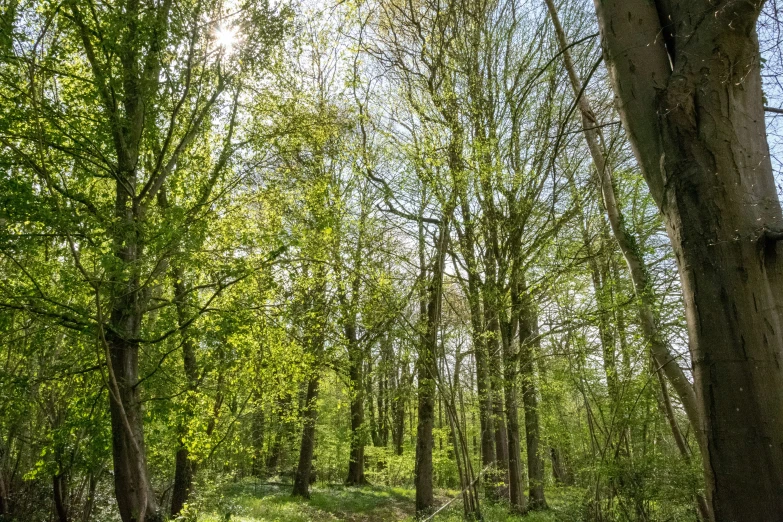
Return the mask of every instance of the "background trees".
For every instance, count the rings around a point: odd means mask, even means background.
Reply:
[[[710,23],[696,24],[694,7],[570,2],[520,0],[339,2],[332,5],[155,1],[43,3],[34,0],[3,3],[0,57],[0,520],[158,520],[218,509],[226,480],[279,483],[300,497],[338,485],[412,488],[410,510],[426,516],[459,491],[463,516],[492,518],[499,510],[577,520],[762,519],[778,512],[780,388],[777,384],[780,329],[775,290],[780,207],[762,115],[776,116],[777,4],[701,5]]]

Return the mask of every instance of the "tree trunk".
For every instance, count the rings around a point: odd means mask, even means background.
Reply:
[[[416,445],[415,477],[416,501],[416,514],[422,515],[430,512],[434,506],[432,453],[433,449],[433,435],[436,382],[438,372],[436,361],[437,343],[441,311],[443,271],[449,230],[448,212],[442,219],[436,245],[435,257],[432,264],[432,275],[426,293],[426,306],[419,310],[427,315],[423,317],[426,330],[421,337],[417,367],[418,389],[418,419]],[[423,239],[422,233],[419,239]]]
[[[392,436],[395,455],[402,455],[403,449],[405,430],[405,405],[407,397],[407,384],[409,376],[409,367],[407,362],[403,362],[397,371],[396,376],[396,382],[391,406],[392,414]]]
[[[92,513],[94,506],[96,493],[98,482],[98,476],[93,472],[89,472],[88,489],[87,498],[82,509],[81,522],[89,522],[92,518]]]
[[[174,483],[172,489],[171,510],[172,518],[178,516],[188,499],[191,491],[196,464],[190,458],[188,449],[182,445],[176,452],[175,461],[175,468]]]
[[[350,407],[351,417],[351,434],[348,473],[345,483],[349,485],[366,485],[364,474],[364,406],[363,353],[357,339],[355,326],[352,322],[345,326],[345,334],[348,345],[349,365],[349,381],[351,397]]]
[[[573,484],[572,478],[561,452],[558,448],[552,447],[550,449],[550,453],[553,475],[555,482],[565,486],[569,486]]]
[[[66,481],[64,475],[59,473],[53,476],[53,497],[55,509],[59,522],[69,522],[68,510],[66,505],[67,499]]]
[[[118,508],[123,522],[151,522],[161,520],[155,496],[149,482],[144,442],[141,406],[138,387],[134,386],[138,380],[138,342],[126,340],[107,332],[107,339],[110,349],[110,363],[113,376],[109,395],[111,418],[115,492]],[[123,312],[115,308],[113,324],[123,323]],[[112,331],[123,331],[113,327]]]
[[[689,419],[697,435],[697,440],[702,447],[705,443],[701,426],[701,417],[693,388],[660,334],[646,265],[634,237],[626,228],[624,217],[617,201],[613,181],[613,169],[607,158],[604,138],[587,98],[580,95],[582,86],[568,50],[565,35],[552,0],[546,0],[559,40],[567,70],[575,96],[579,96],[578,103],[582,117],[585,138],[591,153],[599,186],[602,194],[604,205],[612,232],[628,266],[637,300],[637,305],[644,338],[650,347],[656,360],[677,392],[683,404]]]
[[[490,380],[492,387],[492,396],[491,400],[492,410],[492,423],[494,428],[495,466],[490,478],[494,486],[489,493],[492,498],[509,498],[508,483],[508,477],[509,451],[503,399],[504,380],[502,371],[500,343],[498,341],[499,330],[495,306],[485,301],[485,315],[487,315],[486,344],[488,352]],[[486,312],[487,308],[494,309],[490,312]]]
[[[257,477],[263,476],[264,467],[263,456],[264,456],[265,424],[265,416],[263,408],[259,408],[253,415],[252,424],[252,432],[251,436],[253,449],[252,466],[252,474]]]
[[[187,383],[188,391],[195,394],[198,384],[198,373],[195,341],[186,326],[190,312],[187,306],[192,299],[188,292],[184,271],[181,266],[175,266],[172,275],[178,323],[182,330],[182,341],[183,367]],[[176,453],[174,483],[172,491],[171,510],[171,517],[176,519],[190,496],[196,464],[190,460],[189,452],[183,440],[187,430],[186,422],[178,428],[180,435],[179,447]],[[187,397],[185,419],[191,419],[194,415],[192,401],[196,397]]]
[[[459,184],[461,213],[464,221],[463,231],[460,235],[460,240],[463,257],[467,268],[467,293],[471,324],[471,335],[476,365],[476,383],[479,413],[482,467],[486,467],[495,462],[495,453],[493,433],[491,385],[489,376],[487,346],[484,329],[484,323],[481,304],[481,280],[479,276],[475,251],[476,247],[474,226],[465,184]]]
[[[508,479],[509,499],[512,510],[523,514],[527,508],[527,504],[523,489],[524,489],[521,459],[521,447],[519,429],[517,398],[517,385],[518,353],[513,349],[516,326],[513,322],[518,319],[518,310],[512,310],[510,320],[504,319],[501,323],[502,333],[503,363],[503,377],[508,448]],[[513,307],[516,308],[516,297],[513,301]]]
[[[295,474],[292,495],[305,498],[309,498],[310,494],[309,490],[315,443],[315,437],[317,417],[317,402],[319,387],[319,376],[318,372],[314,372],[308,382],[304,407],[303,412],[303,424],[298,465]]]
[[[759,52],[755,26],[763,2],[674,2],[638,0],[595,0],[596,10],[603,39],[603,48],[623,123],[653,196],[662,211],[678,263],[685,301],[697,397],[704,422],[706,449],[703,453],[708,495],[716,520],[773,520],[783,513],[783,350],[783,275],[778,257],[783,254],[778,244],[783,234],[783,216],[777,196],[765,133]]]
[[[690,461],[691,456],[691,452],[682,433],[678,424],[666,383],[663,372],[657,363],[653,362],[654,368],[659,384],[659,393],[658,398],[659,406],[667,421],[678,449],[682,458],[686,461]],[[710,520],[710,510],[705,497],[697,493],[696,498],[697,507],[701,521],[706,521]]]
[[[416,444],[415,477],[416,501],[416,512],[420,515],[429,513],[434,506],[432,453],[433,449],[433,433],[434,421],[435,373],[434,348],[427,339],[420,348],[417,363],[418,393],[418,418]]]
[[[519,338],[520,363],[523,401],[525,416],[526,446],[529,486],[529,499],[530,509],[546,509],[546,503],[544,491],[544,463],[541,453],[539,413],[535,374],[535,348],[539,347],[537,314],[524,283],[519,286],[520,293]]]
[[[309,498],[309,487],[311,483],[318,411],[317,404],[321,372],[318,366],[322,359],[325,345],[326,297],[326,270],[323,263],[316,263],[313,276],[314,287],[309,305],[309,313],[304,327],[307,340],[305,344],[307,350],[314,358],[314,366],[308,379],[304,403],[301,408],[302,428],[298,465],[295,474],[292,495]]]

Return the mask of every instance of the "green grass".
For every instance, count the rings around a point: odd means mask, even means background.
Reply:
[[[244,481],[226,486],[219,502],[206,503],[198,517],[198,522],[225,522],[227,513],[231,513],[230,522],[324,522],[328,521],[369,522],[414,521],[414,490],[389,487],[368,487],[360,488],[336,486],[314,486],[310,500],[292,497],[288,486],[282,487],[258,484],[251,481]],[[523,517],[509,513],[505,506],[482,503],[482,512],[487,522],[554,522],[577,520],[567,515],[569,505],[574,499],[566,492],[553,490],[547,493],[551,509],[530,513]],[[456,522],[462,520],[462,506],[459,499],[437,516],[433,522]],[[436,497],[436,505],[442,505],[458,492],[443,492]]]

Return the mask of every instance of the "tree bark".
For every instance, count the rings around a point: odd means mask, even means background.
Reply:
[[[520,362],[522,395],[525,417],[526,446],[529,488],[529,499],[530,509],[545,509],[547,505],[544,490],[544,465],[541,448],[540,423],[538,409],[538,401],[535,374],[535,349],[539,346],[538,331],[538,318],[523,280],[519,287],[520,295],[518,299],[520,303],[519,326],[519,356]]]
[[[59,473],[53,476],[53,497],[55,509],[59,522],[69,522],[68,512],[66,503],[67,501],[67,493],[65,477]]]
[[[317,417],[317,402],[319,387],[319,376],[318,372],[314,372],[308,382],[303,414],[303,424],[298,465],[295,474],[292,495],[305,498],[309,498],[310,494],[309,490],[315,443],[315,437]]]
[[[416,445],[415,477],[416,501],[416,514],[421,515],[429,513],[434,506],[432,453],[433,449],[433,435],[436,383],[438,372],[436,361],[438,332],[440,324],[444,262],[447,248],[449,231],[448,220],[449,210],[442,219],[437,237],[435,257],[432,264],[432,274],[426,292],[426,306],[422,308],[425,331],[421,339],[417,364],[418,392],[418,419]]]
[[[351,397],[350,405],[351,419],[351,435],[348,473],[345,484],[354,486],[367,484],[364,474],[364,453],[365,437],[363,432],[364,426],[364,390],[363,369],[364,357],[356,335],[356,325],[348,322],[345,326],[345,336],[348,344],[349,366],[349,381]]]
[[[174,483],[172,488],[171,511],[172,518],[178,516],[188,499],[191,491],[196,464],[190,458],[188,449],[182,445],[177,451],[175,457],[175,468]]]
[[[138,342],[126,340],[115,335],[108,335],[111,371],[114,376],[110,385],[114,389],[109,393],[111,418],[115,492],[119,511],[123,522],[153,522],[161,519],[155,496],[149,481],[144,444],[141,403],[138,389],[135,385],[138,380]],[[124,323],[123,312],[115,309],[111,323]]]
[[[518,353],[514,348],[514,342],[516,326],[515,322],[518,321],[517,299],[515,298],[512,305],[512,310],[509,317],[501,321],[503,357],[503,389],[504,393],[508,448],[508,481],[509,501],[512,509],[519,513],[524,513],[527,509],[527,500],[524,494],[524,490],[521,459],[521,446],[519,428],[519,418],[517,400]]]
[[[175,458],[175,465],[174,484],[172,489],[171,512],[172,519],[178,516],[189,498],[196,469],[196,463],[191,461],[189,452],[182,439],[185,435],[187,428],[184,424],[178,427],[180,432],[180,446],[177,450]],[[191,394],[195,393],[198,385],[198,373],[195,341],[186,327],[182,332],[182,343],[183,367],[187,383],[188,390]],[[189,294],[187,286],[184,280],[185,276],[184,271],[181,266],[176,266],[172,272],[173,285],[178,321],[180,328],[187,324],[188,314],[187,306],[192,298]],[[188,419],[193,417],[194,413],[191,403],[194,397],[187,397],[185,417]]]
[[[703,456],[709,501],[717,520],[771,520],[783,513],[783,368],[783,327],[781,320],[783,277],[778,257],[783,218],[776,191],[765,133],[758,41],[754,28],[763,2],[739,1],[714,3],[706,0],[686,2],[597,0],[595,4],[603,41],[603,48],[622,120],[652,194],[661,209],[676,256],[685,299],[697,399],[702,413],[706,444]]]

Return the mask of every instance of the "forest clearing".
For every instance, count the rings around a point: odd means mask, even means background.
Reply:
[[[783,522],[783,5],[767,0],[0,0],[0,522],[455,521],[564,522]]]

